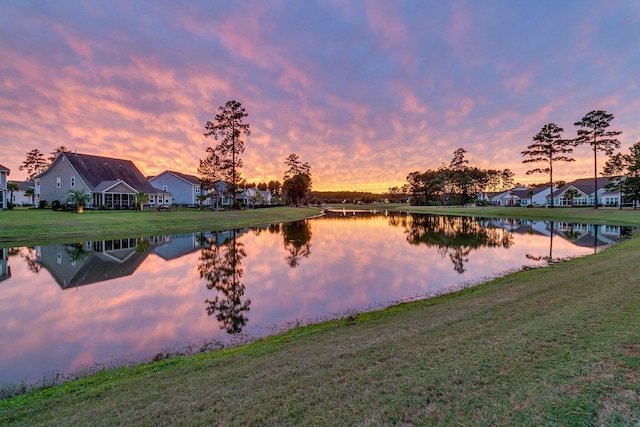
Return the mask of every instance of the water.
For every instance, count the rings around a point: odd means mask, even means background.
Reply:
[[[0,384],[36,383],[90,368],[163,357],[170,353],[190,352],[244,342],[298,325],[385,306],[398,302],[435,295],[475,283],[524,266],[538,266],[552,259],[587,255],[632,233],[631,228],[503,219],[484,219],[340,212],[322,218],[255,229],[163,236],[145,236],[119,240],[0,249]]]

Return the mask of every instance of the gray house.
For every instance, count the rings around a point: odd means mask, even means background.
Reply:
[[[149,204],[153,207],[168,205],[171,203],[171,195],[155,188],[149,183],[133,163],[127,160],[67,152],[60,152],[47,169],[34,177],[35,181],[36,206],[40,200],[46,200],[48,204],[56,200],[65,203],[71,190],[84,190],[91,195],[91,200],[88,204],[89,207],[104,207],[112,209],[136,207],[136,193],[145,192],[149,197]]]
[[[0,165],[0,210],[6,209],[8,206],[8,200],[9,194],[7,188],[7,178],[10,172],[10,170],[4,166]]]
[[[195,176],[167,170],[157,175],[149,178],[149,183],[154,187],[165,192],[172,193],[172,204],[185,204],[191,206],[201,205],[199,198],[201,194],[201,187],[199,179]]]

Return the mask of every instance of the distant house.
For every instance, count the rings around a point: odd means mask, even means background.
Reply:
[[[272,196],[270,190],[263,191],[258,189],[254,187],[255,188],[248,188],[243,190],[236,198],[240,203],[246,206],[269,205],[271,204],[271,198]]]
[[[535,187],[531,188],[523,187],[518,187],[496,194],[491,200],[493,204],[501,206],[527,206],[531,205],[536,206],[542,206],[545,204],[546,196],[550,194],[550,187]]]
[[[0,165],[0,210],[7,209],[9,200],[8,201],[9,194],[7,188],[7,178],[10,172],[10,170],[4,166]]]
[[[157,175],[149,178],[149,183],[154,187],[165,192],[171,193],[172,197],[172,203],[178,205],[182,204],[192,206],[200,205],[201,187],[199,179],[195,176],[167,170]]]
[[[531,197],[530,190],[526,187],[517,187],[512,189],[499,193],[493,197],[492,201],[494,205],[505,206],[526,206],[531,204]]]
[[[152,186],[131,161],[127,160],[66,152],[61,152],[46,170],[35,176],[36,205],[41,200],[46,200],[49,205],[56,200],[65,204],[71,190],[84,190],[91,194],[91,201],[87,204],[91,207],[103,207],[111,209],[128,208],[136,207],[136,193],[146,193],[149,197],[148,204],[153,207],[171,204],[171,195]]]
[[[622,201],[620,192],[607,189],[604,187],[620,178],[605,177],[597,178],[597,189],[594,196],[594,178],[585,178],[576,180],[560,188],[553,193],[554,206],[571,206],[572,204],[578,206],[585,206],[589,205],[594,206],[596,198],[600,205],[609,206],[619,206]],[[572,189],[576,190],[576,194],[573,198],[569,197],[571,193],[566,193]],[[550,195],[547,198],[547,204],[550,205]]]
[[[31,189],[35,192],[35,183],[32,181],[9,181],[9,183],[16,184],[19,188],[19,190],[13,192],[13,198],[11,201],[14,205],[23,206],[27,206],[34,205],[35,198],[28,194],[27,193],[28,190]],[[11,198],[11,194],[9,191],[9,195]]]

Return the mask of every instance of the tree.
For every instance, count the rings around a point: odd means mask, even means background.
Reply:
[[[6,187],[10,194],[9,202],[13,205],[13,200],[14,200],[13,196],[14,192],[16,192],[20,190],[19,185],[13,182],[8,182]]]
[[[551,189],[550,206],[553,209],[553,162],[562,161],[570,162],[575,160],[565,155],[573,152],[573,149],[569,147],[569,141],[561,138],[561,133],[565,130],[554,123],[548,123],[541,128],[540,132],[533,137],[534,144],[527,146],[527,150],[521,152],[521,154],[528,157],[521,162],[526,163],[536,163],[545,162],[547,166],[540,168],[536,168],[526,171],[527,176],[534,173],[544,173],[549,174],[549,181]]]
[[[274,196],[279,196],[280,194],[280,190],[282,186],[282,185],[278,180],[272,181],[274,180],[268,182],[268,189],[272,194]]]
[[[26,158],[22,165],[19,168],[19,170],[26,170],[28,177],[28,181],[33,181],[34,176],[45,170],[48,166],[47,160],[45,159],[44,154],[37,149],[34,149],[26,153]]]
[[[620,135],[623,131],[606,131],[614,117],[614,116],[603,110],[593,110],[585,115],[581,120],[573,124],[582,128],[577,131],[578,138],[573,142],[576,146],[587,144],[591,145],[594,155],[594,201],[595,209],[598,209],[597,190],[597,152],[602,151],[609,156],[613,154],[613,150],[620,147],[620,141],[614,137]]]
[[[605,186],[606,189],[616,191],[621,194],[621,199],[619,205],[619,209],[622,209],[622,197],[624,181],[620,176],[624,173],[627,166],[627,157],[621,153],[618,153],[611,156],[607,161],[603,169],[603,175],[611,177],[616,177],[616,179]]]
[[[35,205],[35,191],[33,187],[30,187],[25,190],[25,195],[29,197],[30,197],[32,206],[33,205]]]
[[[145,192],[137,192],[135,196],[136,202],[140,207],[140,210],[143,211],[144,209],[144,204],[148,202],[149,200],[149,195]]]
[[[463,148],[459,148],[454,152],[454,156],[449,167],[450,171],[449,175],[451,179],[452,187],[452,193],[458,190],[460,195],[458,200],[461,205],[465,205],[470,199],[469,189],[470,185],[470,181],[468,171],[469,167],[467,166],[468,160],[464,159],[464,156],[467,151]]]
[[[572,207],[574,206],[574,199],[578,197],[581,194],[578,190],[574,188],[570,188],[564,192],[565,197],[568,198]]]
[[[51,156],[47,159],[50,165],[55,159],[59,153],[63,152],[67,152],[72,151],[68,149],[63,145],[56,147],[51,153]]]
[[[298,155],[292,152],[285,160],[285,165],[290,168],[284,173],[282,188],[283,193],[288,200],[290,204],[294,203],[297,207],[300,203],[300,199],[304,197],[306,202],[308,193],[310,192],[312,187],[311,170],[310,164],[306,162],[302,163]]]
[[[219,142],[215,148],[215,153],[219,156],[220,170],[225,180],[228,184],[233,200],[233,206],[237,208],[236,195],[236,190],[242,181],[239,169],[244,165],[240,156],[245,151],[244,142],[241,138],[241,135],[250,136],[250,125],[242,121],[248,114],[240,103],[234,100],[229,100],[224,107],[220,106],[213,122],[207,121],[205,128],[206,130],[205,137],[212,136]]]
[[[220,181],[222,177],[222,168],[220,156],[218,154],[213,148],[207,146],[207,156],[199,161],[198,172],[202,192],[207,194],[206,198],[213,198],[211,205],[212,209],[218,210],[219,192],[219,186],[218,181]]]
[[[78,190],[70,190],[67,202],[68,203],[76,206],[78,213],[82,213],[86,203],[91,201],[91,194],[84,189]]]

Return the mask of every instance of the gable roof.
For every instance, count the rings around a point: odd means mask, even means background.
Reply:
[[[195,176],[169,170],[167,170],[155,176],[152,176],[148,177],[148,180],[152,180],[164,174],[171,174],[193,185],[200,185],[200,180]]]
[[[7,172],[7,174],[9,174],[10,170],[4,166],[0,164],[0,171]]]
[[[571,187],[575,188],[588,196],[589,195],[593,194],[593,190],[594,178],[581,178],[569,183],[555,191],[553,194],[554,197],[559,195]],[[599,190],[609,183],[615,179],[611,177],[598,177],[597,180],[597,190]]]
[[[8,183],[13,183],[18,185],[19,189],[19,191],[23,192],[30,188],[35,188],[35,186],[34,182],[30,181],[8,181]]]
[[[50,168],[38,175],[44,175],[64,156],[78,173],[82,179],[92,191],[96,191],[100,185],[100,189],[106,185],[102,183],[112,183],[120,180],[125,182],[137,191],[154,194],[159,191],[151,185],[133,163],[129,160],[112,158],[67,152],[62,152],[56,158]]]

